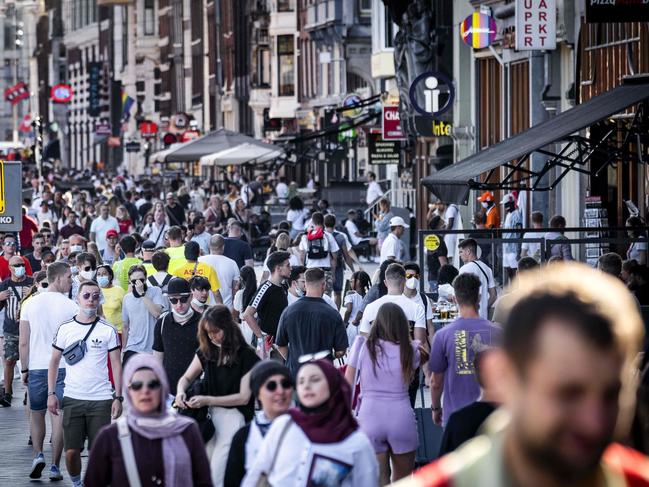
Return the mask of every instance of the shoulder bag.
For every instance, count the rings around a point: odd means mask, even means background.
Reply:
[[[79,340],[70,345],[66,347],[62,353],[67,365],[74,365],[81,361],[85,355],[87,348],[86,341],[94,329],[99,319],[98,317],[92,325],[91,325],[90,329],[82,340]]]
[[[262,472],[257,482],[256,487],[272,487],[268,479],[273,470],[284,438],[286,434],[292,423],[292,420],[289,419],[286,423],[282,431],[275,450],[271,463],[270,467],[267,472]]]
[[[117,420],[118,434],[123,459],[128,480],[130,487],[141,487],[140,477],[137,469],[137,465],[134,453],[130,430],[125,416],[123,415]]]

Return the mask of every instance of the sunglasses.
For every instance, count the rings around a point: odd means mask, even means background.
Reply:
[[[91,271],[94,269],[90,266],[87,266],[82,269],[82,270],[86,272]]]
[[[100,293],[84,293],[81,295],[84,300],[93,299],[91,300],[95,301],[100,299]]]
[[[6,246],[10,246],[14,247],[16,246],[16,242],[10,241],[6,242],[4,242],[5,247]]]
[[[278,387],[280,387],[284,390],[288,390],[292,388],[292,384],[290,380],[285,378],[280,381],[279,382],[274,380],[270,381],[269,381],[265,384],[265,388],[270,392],[274,392]]]
[[[141,390],[145,385],[148,390],[158,390],[161,386],[161,382],[157,379],[153,379],[146,383],[142,381],[136,381],[132,382],[128,387],[133,391],[137,391]]]
[[[331,355],[331,351],[325,350],[323,351],[317,352],[313,354],[307,354],[303,355],[298,358],[298,363],[303,364],[309,362],[320,360],[327,358]]]
[[[419,274],[414,273],[412,274],[406,274],[406,279],[413,278],[413,277],[418,278],[419,278]]]
[[[188,302],[190,298],[190,296],[183,296],[179,297],[173,297],[169,298],[170,303],[173,304],[183,303],[183,304]]]
[[[18,268],[25,267],[25,265],[23,264],[14,264],[16,265],[11,265],[11,267]]]

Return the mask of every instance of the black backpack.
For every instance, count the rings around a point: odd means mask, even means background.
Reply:
[[[309,241],[307,236],[308,248],[307,257],[313,260],[326,258],[329,252],[328,247],[329,247],[324,232],[321,238],[310,240]]]

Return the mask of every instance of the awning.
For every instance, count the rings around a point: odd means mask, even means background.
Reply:
[[[219,130],[209,133],[199,138],[186,143],[179,148],[165,155],[162,162],[192,162],[200,160],[202,157],[246,144],[267,148],[276,148],[271,144],[267,144],[247,135],[229,131],[224,129]]]
[[[562,177],[571,169],[590,174],[585,166],[594,153],[606,153],[611,163],[622,154],[627,155],[623,150],[608,143],[608,137],[615,135],[612,129],[606,137],[595,141],[574,134],[579,131],[645,100],[649,99],[649,83],[645,82],[623,85],[587,101],[527,130],[483,150],[478,153],[422,179],[422,183],[444,202],[466,204],[470,189],[532,189],[540,191],[553,189]],[[525,170],[524,163],[534,151],[550,157],[541,171]],[[496,183],[480,182],[479,176],[492,172],[502,166],[508,167],[509,171],[506,177]],[[551,185],[543,185],[542,177],[554,167],[559,167],[564,170]],[[634,132],[634,128],[642,117],[643,107],[640,105],[628,130],[627,137]],[[551,151],[546,148],[554,143],[569,143],[559,151]]]
[[[246,143],[235,147],[201,157],[200,162],[201,166],[210,166],[214,165],[218,166],[237,165],[241,165],[251,163],[261,163],[269,161],[282,155],[284,151],[267,143],[268,147]]]
[[[165,162],[165,157],[186,144],[187,143],[173,143],[167,148],[154,153],[150,156],[150,162],[154,162],[161,163]]]

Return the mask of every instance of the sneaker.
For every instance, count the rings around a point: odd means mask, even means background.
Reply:
[[[46,464],[43,453],[39,453],[33,461],[32,466],[31,472],[28,478],[34,479],[42,478],[41,477],[42,472]]]
[[[13,394],[5,394],[0,397],[0,406],[7,407],[11,407],[12,395]]]
[[[59,469],[56,465],[51,465],[49,477],[50,481],[59,481],[63,480],[63,477]]]
[[[77,482],[73,482],[73,487],[83,487],[83,483],[81,480]]]

